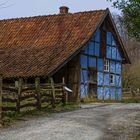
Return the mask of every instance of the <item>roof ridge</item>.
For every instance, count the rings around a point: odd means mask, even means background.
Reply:
[[[97,10],[83,11],[74,13],[62,14],[54,14],[50,15],[52,14],[46,15],[39,15],[35,16],[23,17],[18,17],[6,19],[0,19],[0,22],[7,21],[19,20],[26,19],[40,18],[43,17],[49,17],[62,16],[66,16],[80,14],[85,13],[89,13],[100,12],[108,10],[106,9],[101,9]]]

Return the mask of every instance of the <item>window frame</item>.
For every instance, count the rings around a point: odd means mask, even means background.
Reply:
[[[114,74],[110,74],[109,79],[110,84],[115,84],[115,75]]]
[[[104,70],[105,72],[109,72],[110,68],[110,64],[108,59],[105,59],[104,62]]]

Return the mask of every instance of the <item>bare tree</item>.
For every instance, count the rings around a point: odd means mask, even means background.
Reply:
[[[123,87],[135,87],[140,88],[140,42],[137,42],[135,39],[129,38],[127,31],[125,28],[123,21],[122,16],[115,14],[113,14],[113,17],[115,22],[120,35],[124,43],[126,49],[128,53],[129,57],[131,61],[131,65],[129,65],[123,66],[123,70],[122,74],[123,78]]]

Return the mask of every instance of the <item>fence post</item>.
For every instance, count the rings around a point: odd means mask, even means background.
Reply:
[[[0,127],[2,127],[2,75],[0,75]]]
[[[18,83],[18,93],[17,106],[17,112],[20,113],[20,100],[22,89],[22,83],[23,79],[21,78],[19,78]]]
[[[40,79],[41,78],[37,77],[35,79],[35,85],[37,97],[37,106],[38,110],[41,110],[41,100],[40,87]]]
[[[55,108],[55,90],[53,78],[50,78],[52,91],[52,107]]]
[[[66,104],[68,100],[68,95],[66,91],[65,93],[65,87],[64,89],[65,83],[65,78],[63,76],[62,80],[62,84],[63,88],[62,86],[63,90],[63,98],[62,102],[65,104]]]

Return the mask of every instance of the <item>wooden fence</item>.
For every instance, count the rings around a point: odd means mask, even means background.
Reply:
[[[140,89],[138,88],[123,88],[122,93],[123,91],[123,99],[128,99],[135,98],[139,98],[140,100]]]
[[[31,110],[36,109],[40,110],[43,108],[55,107],[56,105],[60,103],[64,103],[64,105],[67,101],[67,94],[65,90],[64,89],[65,84],[64,81],[64,79],[62,83],[55,84],[52,78],[50,79],[50,83],[42,84],[40,84],[40,78],[37,77],[35,80],[35,84],[29,84],[23,85],[21,77],[20,79],[19,79],[17,87],[13,86],[3,85],[2,82],[2,76],[0,76],[0,104],[1,102],[0,109],[0,122],[2,119],[2,114],[4,114],[6,112],[17,112],[19,113],[23,111]]]

